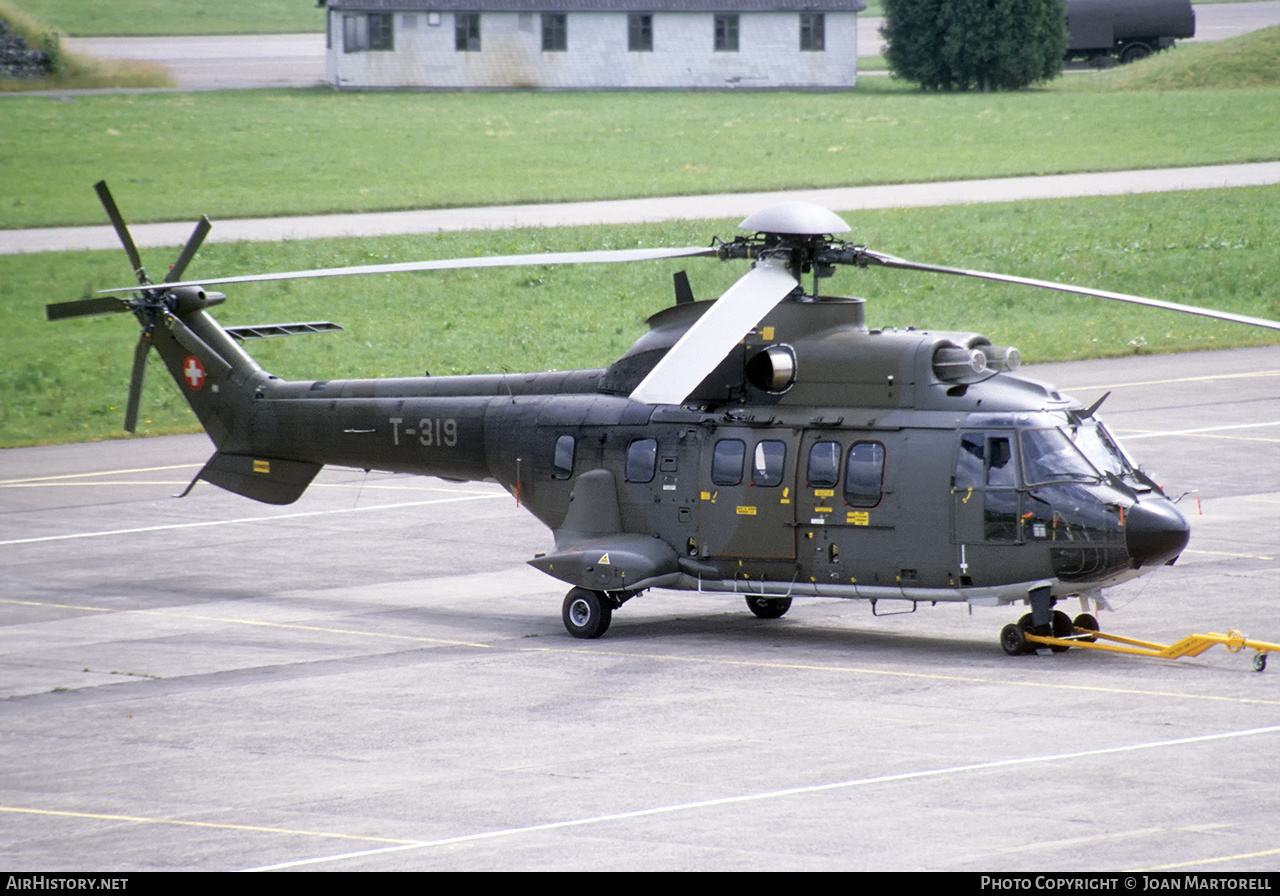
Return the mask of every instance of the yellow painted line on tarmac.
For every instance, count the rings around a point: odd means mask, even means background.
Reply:
[[[1101,390],[1148,386],[1159,386],[1183,383],[1260,378],[1280,376],[1280,370],[1264,370],[1230,374],[1220,374],[1173,378],[1145,381],[1139,381],[1102,385],[1072,385],[1062,386],[1062,389],[1072,391],[1097,389]]]
[[[566,653],[584,653],[623,658],[658,659],[687,663],[781,670],[839,673],[975,684],[984,684],[1115,695],[1129,695],[1197,700],[1238,704],[1280,706],[1280,700],[1271,700],[1213,695],[1206,695],[1101,686],[1080,685],[1021,680],[1004,680],[961,675],[952,675],[854,667],[804,664],[771,663],[755,661],[733,660],[607,651],[595,651],[579,648],[518,648],[527,651],[545,650]]]
[[[188,469],[199,468],[203,464],[195,463],[163,466],[103,471],[14,479],[0,480],[0,486],[19,484],[48,482],[57,480],[78,479],[102,476],[111,476],[128,474],[158,472],[179,469]]]
[[[93,820],[117,821],[144,824],[178,826],[300,836],[363,841],[399,845],[419,845],[424,841],[373,836],[240,824],[207,822],[126,815],[38,809],[26,807],[0,806],[0,812],[29,815],[64,817]]]
[[[1252,555],[1233,552],[1211,551],[1195,549],[1183,550],[1183,555],[1191,554],[1200,555],[1223,557],[1234,559],[1245,559],[1269,561],[1273,561],[1277,558],[1270,556],[1256,555]]]
[[[1280,855],[1280,848],[1263,851],[1211,858],[1139,869],[1143,871],[1164,871],[1227,862],[1236,862],[1241,860],[1270,857],[1271,856]],[[1247,877],[1252,875],[1241,873],[1232,876],[1237,877]]]
[[[158,610],[95,607],[5,599],[0,599],[0,604],[8,604],[90,612],[114,612],[124,614],[132,614],[257,627],[273,628],[401,641],[470,647],[487,650],[494,649],[493,645],[475,642],[382,632],[338,628],[297,623],[288,623]]]

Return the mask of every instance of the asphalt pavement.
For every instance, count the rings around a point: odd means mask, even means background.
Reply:
[[[564,586],[524,564],[552,538],[499,487],[329,468],[296,505],[269,508],[204,484],[175,499],[212,450],[204,435],[0,451],[0,732],[0,865],[12,872],[283,869],[382,870],[776,870],[1111,871],[1265,875],[1280,866],[1275,770],[1280,754],[1280,658],[1259,675],[1244,654],[1217,647],[1196,658],[1149,659],[1081,650],[1009,658],[997,644],[998,629],[1024,611],[945,605],[874,617],[865,602],[801,599],[782,620],[758,620],[733,596],[650,592],[627,603],[601,641],[575,641],[558,618]],[[1049,365],[1026,371],[1090,402],[1110,391],[1100,413],[1191,519],[1191,543],[1176,565],[1110,591],[1103,630],[1167,644],[1193,633],[1233,631],[1280,643],[1280,450],[1280,347]]]

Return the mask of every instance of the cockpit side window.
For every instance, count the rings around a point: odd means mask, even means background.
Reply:
[[[988,436],[987,443],[986,484],[990,487],[1017,487],[1016,466],[1013,462],[1011,440],[1005,436]]]
[[[962,436],[960,449],[957,459],[954,486],[958,489],[970,489],[979,487],[985,483],[985,437],[980,433],[966,433]]]

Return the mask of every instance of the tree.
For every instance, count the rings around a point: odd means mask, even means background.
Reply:
[[[887,43],[886,58],[893,74],[918,83],[927,90],[1014,90],[1055,77],[1061,72],[1068,43],[1065,0],[883,0],[885,23],[881,32]]]

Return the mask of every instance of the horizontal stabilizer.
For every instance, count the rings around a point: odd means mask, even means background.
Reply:
[[[253,338],[269,338],[314,333],[319,333],[341,331],[342,327],[334,323],[326,321],[315,322],[259,325],[225,327],[226,331],[235,338],[241,340]]]
[[[308,462],[230,454],[218,452],[206,464],[197,477],[229,491],[266,503],[280,505],[291,504],[301,496],[321,469],[323,465]]]

